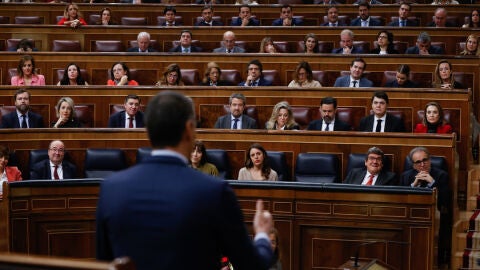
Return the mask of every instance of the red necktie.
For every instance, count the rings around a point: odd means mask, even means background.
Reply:
[[[129,128],[133,128],[133,117],[129,117]]]
[[[57,172],[58,167],[56,164],[54,167],[54,179],[57,180],[59,179],[58,170]]]
[[[364,185],[371,186],[373,183],[374,176],[372,173],[369,177],[369,178],[366,184]]]

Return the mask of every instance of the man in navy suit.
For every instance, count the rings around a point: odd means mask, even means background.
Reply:
[[[322,26],[326,26],[333,27],[342,26],[346,26],[346,24],[341,22],[338,20],[338,16],[339,12],[337,7],[335,6],[329,6],[327,10],[327,20],[329,21],[322,24],[320,25]]]
[[[238,46],[235,46],[236,38],[234,32],[230,31],[226,31],[223,35],[222,46],[213,50],[214,53],[245,53],[245,49],[242,48]]]
[[[2,117],[0,128],[44,128],[43,118],[41,115],[34,113],[30,111],[30,94],[27,90],[23,89],[18,89],[14,95],[14,102],[16,109],[15,111],[10,113],[3,116]]]
[[[227,256],[236,269],[268,269],[272,262],[273,253],[267,233],[272,229],[273,220],[269,211],[263,211],[263,202],[259,199],[253,225],[255,235],[254,242],[249,237],[240,208],[233,191],[228,183],[188,167],[188,161],[195,141],[196,119],[192,100],[177,92],[163,91],[151,100],[146,111],[146,123],[148,134],[153,148],[152,155],[129,169],[113,174],[102,182],[99,196],[96,219],[96,259],[109,261],[115,258],[127,256],[132,259],[137,269],[220,269],[221,256]]]
[[[350,25],[353,26],[369,27],[370,26],[382,26],[381,22],[377,19],[373,18],[369,15],[370,6],[367,2],[363,2],[358,5],[358,12],[359,16],[353,20],[352,20]]]
[[[421,32],[417,38],[416,45],[417,46],[409,47],[405,52],[405,54],[418,54],[423,55],[440,54],[444,54],[444,50],[440,47],[434,46],[431,45],[431,39],[428,33],[426,32]]]
[[[292,8],[289,4],[284,4],[281,9],[280,18],[277,19],[272,22],[272,26],[303,26],[303,24],[304,24],[302,20],[297,18],[293,18],[293,13]]]
[[[321,114],[322,119],[315,120],[309,123],[307,130],[333,131],[350,131],[352,126],[342,121],[335,118],[337,110],[337,100],[332,97],[326,97],[322,98],[319,110]]]
[[[259,60],[255,59],[251,61],[250,61],[247,66],[247,79],[239,84],[239,86],[253,87],[260,86],[271,86],[272,82],[263,78],[263,66],[262,64]]]
[[[212,7],[208,5],[207,5],[203,7],[201,13],[202,17],[202,21],[198,22],[195,23],[195,26],[223,26],[223,22],[219,21],[213,20],[214,12]]]
[[[350,68],[350,75],[340,76],[342,77],[337,78],[334,84],[334,87],[351,87],[355,88],[362,87],[373,87],[373,82],[362,76],[366,68],[366,62],[361,58],[357,58],[352,60]]]
[[[110,116],[108,123],[108,128],[140,128],[144,127],[144,117],[143,112],[140,111],[140,97],[134,94],[129,94],[125,99],[124,107],[125,109]]]
[[[48,150],[48,158],[33,165],[33,166],[30,172],[30,178],[33,180],[50,180],[71,179],[76,178],[76,166],[69,162],[64,160],[65,152],[65,147],[63,141],[55,140],[50,143]]]
[[[340,48],[336,48],[332,50],[332,53],[337,54],[359,54],[363,53],[363,50],[359,47],[357,47],[353,46],[354,40],[354,32],[348,29],[345,29],[341,31],[340,36]]]
[[[239,9],[239,17],[231,21],[231,26],[260,26],[260,21],[255,18],[251,16],[251,9],[249,5],[241,5]]]
[[[200,52],[202,51],[202,48],[195,46],[192,45],[192,34],[190,30],[182,30],[181,32],[180,41],[180,45],[177,46],[169,50],[171,51],[168,52],[179,52],[183,53]]]
[[[176,8],[173,6],[166,6],[164,9],[163,13],[165,18],[165,21],[160,25],[163,26],[181,26],[182,24],[175,21],[176,12]]]
[[[257,129],[257,124],[256,120],[252,118],[245,114],[244,115],[244,111],[246,104],[246,99],[244,95],[239,93],[233,93],[229,99],[230,113],[227,114],[218,118],[215,124],[214,128],[229,129]]]
[[[128,49],[127,52],[138,52],[142,53],[149,52],[157,52],[156,50],[151,47],[150,46],[150,34],[147,32],[140,32],[137,36],[137,42],[138,46],[134,47]]]
[[[372,109],[374,114],[362,118],[360,122],[359,131],[372,132],[405,132],[405,127],[402,120],[393,115],[387,113],[387,109],[389,101],[388,96],[384,91],[378,91],[373,94],[371,101],[372,103]]]
[[[384,154],[382,150],[377,147],[372,147],[367,151],[367,155],[365,159],[365,168],[355,168],[350,171],[344,181],[344,183],[349,184],[354,184],[370,186],[377,185],[392,185],[394,186],[398,184],[397,179],[395,173],[389,171],[383,170]]]
[[[451,23],[452,22],[447,21],[447,16],[448,14],[446,9],[442,7],[440,7],[436,9],[433,17],[433,21],[428,24],[427,23],[427,27],[456,27],[458,26]]]
[[[411,10],[411,6],[409,3],[403,2],[400,5],[398,12],[399,16],[399,19],[393,21],[388,24],[388,26],[395,27],[415,27],[419,26],[417,21],[409,19],[408,18],[410,14]]]

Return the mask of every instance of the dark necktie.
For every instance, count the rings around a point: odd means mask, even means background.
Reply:
[[[129,117],[129,128],[133,128],[134,127],[133,124],[133,117]]]
[[[369,178],[365,185],[370,186],[373,184],[374,175],[372,173],[369,177]]]
[[[381,129],[382,119],[378,119],[377,122],[377,124],[375,132],[381,132]]]
[[[400,27],[404,27],[405,26],[405,22],[406,21],[402,20],[400,22]]]
[[[355,80],[351,83],[353,83],[353,87],[355,88],[357,83],[357,81]]]
[[[60,179],[58,173],[57,168],[58,170],[58,165],[55,165],[54,168],[54,179],[56,180]]]
[[[326,126],[325,131],[329,131],[329,124],[331,123],[326,123]]]
[[[227,53],[232,53],[232,50],[231,49],[227,49]]]
[[[26,115],[24,114],[21,115],[22,119],[21,124],[21,128],[28,128],[26,119]]]
[[[239,119],[237,118],[232,119],[234,120],[234,123],[232,129],[238,129],[237,122],[238,124]]]

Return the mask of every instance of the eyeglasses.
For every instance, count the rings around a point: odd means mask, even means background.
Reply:
[[[369,161],[378,161],[378,162],[382,161],[382,157],[378,157],[370,156],[368,158]]]
[[[48,149],[50,150],[57,153],[64,153],[65,150],[61,148],[52,148]]]
[[[427,163],[429,160],[429,158],[423,158],[425,159],[414,161],[413,163],[416,165],[418,165],[422,163]]]

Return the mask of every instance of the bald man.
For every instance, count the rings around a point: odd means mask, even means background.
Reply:
[[[235,45],[236,40],[234,32],[230,31],[226,31],[223,36],[222,47],[214,49],[213,52],[216,53],[245,53],[245,49]]]

